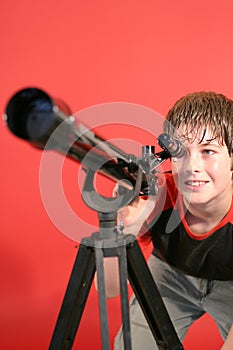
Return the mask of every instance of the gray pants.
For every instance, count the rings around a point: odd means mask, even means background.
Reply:
[[[152,273],[179,338],[182,341],[192,323],[207,312],[215,321],[224,340],[225,339],[233,322],[233,281],[211,281],[204,279],[188,276],[174,270],[159,259],[151,256],[149,262],[149,266]],[[131,333],[133,350],[153,350],[157,349],[156,343],[135,296],[132,296],[130,304]],[[114,350],[120,350],[124,349],[122,328],[115,339]]]

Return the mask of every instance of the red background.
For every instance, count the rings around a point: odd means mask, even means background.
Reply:
[[[52,95],[63,98],[74,112],[96,104],[117,101],[135,103],[151,108],[164,115],[176,99],[189,92],[200,90],[214,90],[233,98],[233,56],[232,41],[233,33],[232,18],[233,4],[231,0],[220,1],[200,0],[192,1],[134,0],[66,0],[17,1],[9,0],[0,3],[0,38],[1,42],[0,69],[0,107],[3,114],[8,99],[16,90],[29,86],[36,86],[44,89]],[[0,189],[1,199],[1,234],[0,257],[1,280],[0,295],[0,329],[1,349],[10,350],[43,350],[48,348],[49,343],[76,254],[75,243],[60,233],[49,220],[41,201],[38,179],[38,175],[41,153],[15,137],[8,131],[2,119],[0,123],[0,145],[1,173]],[[73,349],[101,349],[99,329],[97,294],[93,287],[90,295]],[[222,342],[215,324],[209,317],[205,317],[191,328],[185,341],[185,350],[219,350]],[[109,313],[112,339],[120,323],[118,299],[109,300]],[[71,174],[77,170],[72,165],[67,165]],[[81,198],[76,196],[77,207],[82,206]]]

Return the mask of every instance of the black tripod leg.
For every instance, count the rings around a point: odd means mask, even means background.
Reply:
[[[98,294],[99,303],[100,317],[101,330],[102,348],[104,350],[110,350],[110,342],[108,322],[107,304],[106,301],[105,281],[104,274],[104,265],[103,267],[104,256],[103,251],[102,244],[101,240],[97,240],[95,246],[96,269],[97,274]]]
[[[94,249],[87,245],[83,245],[81,242],[68,285],[63,301],[54,331],[50,345],[49,350],[68,350],[72,348],[75,337],[82,315],[87,299],[91,286],[96,268]],[[84,243],[87,243],[86,238]]]
[[[124,350],[131,350],[131,337],[130,332],[129,309],[128,301],[127,268],[126,245],[124,239],[116,241],[118,243],[117,247],[111,249],[116,253],[112,256],[118,256],[119,269],[121,302],[122,320],[123,333],[124,343]],[[103,260],[104,262],[104,252],[103,241],[97,239],[95,242],[95,249],[96,263],[97,279],[98,287],[99,303],[100,315],[101,327],[102,349],[105,350],[110,350],[110,343],[109,328],[107,308],[106,299],[105,282]],[[110,248],[106,248],[107,251]]]
[[[125,241],[119,239],[118,241],[118,245],[119,245],[117,249],[118,255],[119,264],[120,286],[121,302],[122,324],[124,347],[125,350],[131,350],[132,348],[131,339],[130,322],[129,313],[128,292],[128,288],[127,281],[128,277],[127,270],[127,263],[126,248]]]
[[[156,341],[159,349],[178,350],[184,349],[176,333],[161,297],[152,275],[136,240],[129,245],[127,250],[128,264],[128,273],[130,282],[144,314]]]

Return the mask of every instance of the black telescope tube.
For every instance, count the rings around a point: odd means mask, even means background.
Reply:
[[[83,166],[99,172],[103,175],[116,181],[121,180],[121,186],[131,189],[134,185],[137,177],[137,166],[134,156],[126,154],[121,150],[105,140],[95,133],[83,125],[76,122],[68,106],[63,102],[58,100],[54,100],[46,93],[38,88],[30,87],[19,91],[12,96],[7,104],[5,112],[5,120],[10,131],[18,137],[28,142],[34,147],[41,149],[51,149],[57,151],[82,164]],[[146,179],[144,179],[142,186],[146,186]]]

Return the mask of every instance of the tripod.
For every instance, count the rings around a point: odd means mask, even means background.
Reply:
[[[121,207],[130,203],[135,196],[139,193],[139,189],[141,182],[141,175],[140,170],[136,184],[135,190],[129,191],[122,195],[116,198],[107,198],[98,195],[93,187],[94,171],[88,170],[83,192],[83,199],[90,207],[98,212],[100,227],[100,233],[93,233],[90,237],[82,239],[63,301],[56,324],[50,345],[49,350],[67,350],[71,349],[74,341],[95,273],[97,273],[102,345],[102,350],[110,350],[110,346],[107,311],[103,259],[110,257],[117,257],[119,265],[122,322],[123,331],[124,350],[132,350],[131,340],[128,298],[127,278],[128,278],[141,307],[150,328],[157,344],[159,350],[179,350],[183,349],[162,300],[156,285],[134,235],[125,235],[122,228],[116,229],[117,219],[117,210]]]

